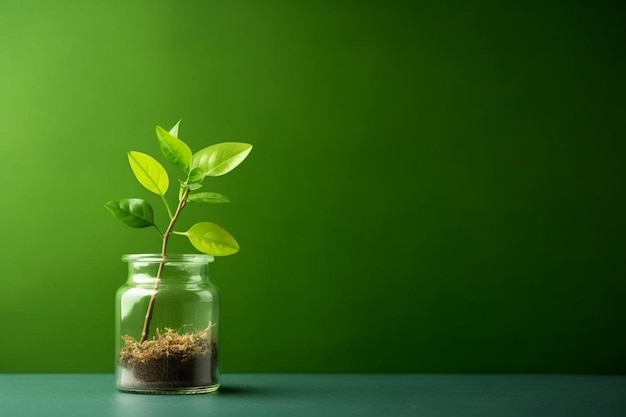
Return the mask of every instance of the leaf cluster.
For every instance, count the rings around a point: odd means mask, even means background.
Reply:
[[[156,135],[161,153],[173,165],[184,172],[184,180],[179,180],[178,205],[176,211],[172,211],[165,197],[170,185],[169,175],[164,167],[153,157],[145,153],[134,151],[128,152],[128,159],[132,172],[139,183],[149,191],[159,196],[166,208],[170,220],[168,228],[163,234],[154,221],[154,211],[149,202],[139,198],[133,198],[110,201],[105,206],[113,216],[128,226],[135,228],[155,227],[164,240],[163,253],[167,244],[167,240],[171,234],[185,235],[196,249],[204,253],[216,256],[224,256],[236,253],[239,249],[238,242],[224,229],[215,223],[201,222],[194,225],[187,231],[175,231],[174,226],[187,201],[198,203],[226,203],[231,201],[222,194],[200,190],[206,177],[215,177],[227,174],[243,162],[252,149],[252,145],[246,143],[228,142],[213,144],[193,154],[188,145],[178,137],[180,121],[169,131],[159,126],[156,127]]]

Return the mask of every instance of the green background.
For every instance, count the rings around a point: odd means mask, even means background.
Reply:
[[[219,141],[246,141],[256,146],[248,159],[231,174],[212,180],[209,188],[231,197],[232,204],[217,207],[189,206],[180,228],[205,219],[221,224],[239,240],[241,253],[212,263],[211,278],[223,293],[222,362],[224,372],[549,372],[626,373],[625,145],[626,119],[626,13],[612,2],[234,1],[61,1],[1,0],[0,11],[0,372],[109,372],[113,370],[113,298],[126,273],[121,254],[159,251],[158,237],[153,231],[127,229],[105,211],[105,201],[136,196],[153,201],[158,219],[166,219],[159,202],[134,180],[125,155],[132,149],[159,156],[153,127],[158,124],[168,128],[182,117],[180,136],[195,150]],[[172,252],[192,251],[188,242],[172,240]]]

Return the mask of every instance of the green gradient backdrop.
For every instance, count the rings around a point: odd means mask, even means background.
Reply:
[[[111,199],[135,196],[151,198],[133,179],[124,154],[132,149],[158,155],[153,129],[156,124],[170,126],[182,117],[181,137],[195,149],[219,141],[249,141],[256,146],[249,159],[233,173],[213,181],[212,188],[234,200],[228,207],[190,207],[184,225],[207,218],[223,225],[238,238],[243,251],[213,264],[212,277],[223,293],[223,369],[227,372],[626,372],[625,193],[625,13],[608,2],[514,2],[270,1],[62,1],[4,0],[0,3],[0,339],[0,372],[96,372],[113,370],[113,294],[126,277],[121,254],[159,250],[155,232],[126,229],[108,214],[102,204]],[[178,240],[172,250],[191,251],[187,243]]]

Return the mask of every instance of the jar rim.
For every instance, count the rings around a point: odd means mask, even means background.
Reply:
[[[152,263],[159,262],[191,263],[209,263],[214,261],[214,257],[212,255],[204,254],[168,254],[164,257],[159,253],[147,253],[145,254],[126,254],[122,256],[122,261],[130,263],[133,262],[148,262]]]

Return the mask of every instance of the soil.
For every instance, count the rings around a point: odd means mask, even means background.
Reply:
[[[216,344],[210,340],[210,328],[198,332],[181,334],[172,329],[165,329],[165,333],[157,331],[157,335],[152,339],[141,343],[129,336],[124,336],[125,345],[121,350],[119,356],[119,363],[122,368],[122,383],[126,388],[145,389],[169,389],[208,386],[217,383],[216,367],[217,363],[217,353]]]

